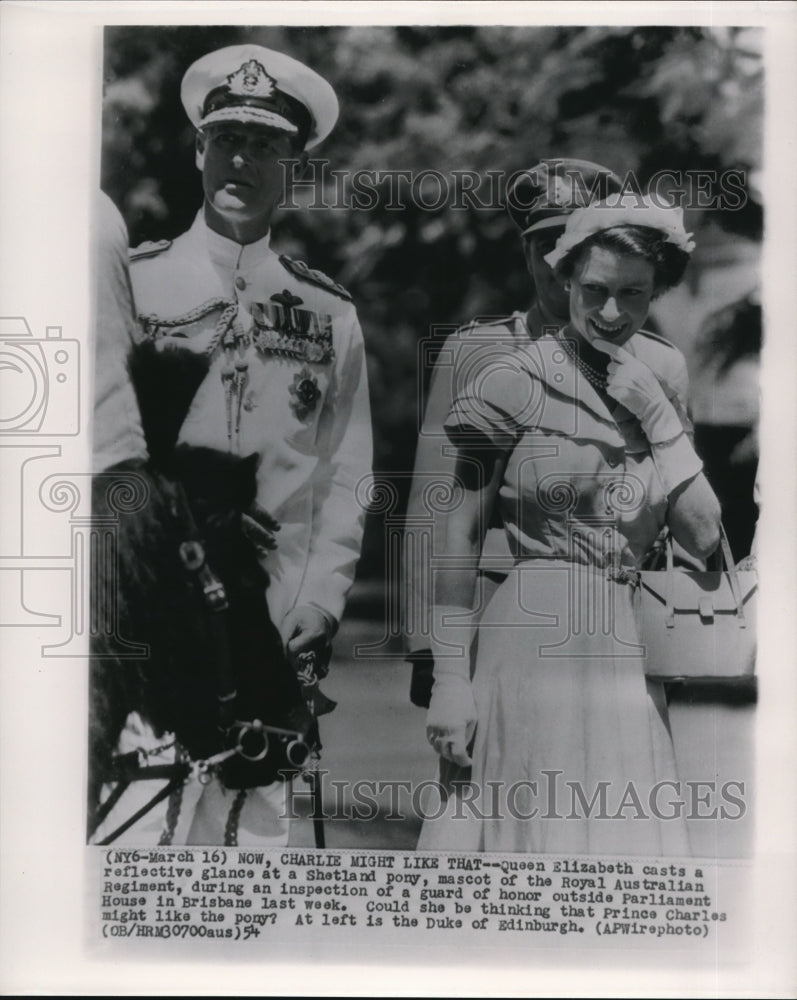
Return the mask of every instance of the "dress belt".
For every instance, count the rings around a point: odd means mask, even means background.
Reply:
[[[528,564],[540,563],[561,565],[562,568],[569,566],[578,566],[583,569],[593,571],[597,574],[602,574],[606,580],[627,585],[634,587],[639,585],[640,579],[640,573],[637,569],[612,563],[604,567],[589,563],[576,563],[565,558],[559,558],[548,556],[528,557],[515,563],[512,569],[531,568]]]

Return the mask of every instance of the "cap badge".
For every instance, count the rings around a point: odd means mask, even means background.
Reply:
[[[572,182],[557,174],[552,175],[544,164],[545,168],[538,182],[540,186],[544,186],[544,190],[538,197],[534,199],[529,207],[530,211],[548,208],[565,208],[570,209],[574,208],[575,195],[574,186]]]
[[[245,96],[267,98],[273,96],[276,80],[269,75],[261,63],[254,59],[250,59],[235,72],[227,77],[227,84],[229,92],[237,96]]]

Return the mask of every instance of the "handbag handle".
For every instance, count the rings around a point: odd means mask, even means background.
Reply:
[[[729,578],[732,594],[736,602],[737,608],[737,615],[739,627],[744,628],[747,626],[744,613],[742,593],[738,572],[733,561],[733,557],[725,530],[724,525],[720,521],[720,542],[722,555]]]
[[[665,624],[666,628],[674,628],[675,624],[674,593],[675,587],[674,564],[673,542],[672,533],[668,529],[666,540],[666,603]]]
[[[729,578],[732,595],[736,603],[736,610],[739,628],[747,628],[747,622],[745,618],[741,585],[724,526],[720,521],[719,571],[723,572],[723,563]],[[668,530],[666,540],[666,571],[667,575],[666,590],[666,605],[665,624],[667,628],[673,628],[675,624],[675,614],[674,601],[675,585],[673,543],[672,533]]]

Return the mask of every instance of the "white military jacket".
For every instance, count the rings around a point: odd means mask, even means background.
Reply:
[[[231,451],[242,456],[258,453],[258,501],[281,523],[276,550],[268,554],[264,564],[272,579],[267,594],[271,615],[278,624],[292,607],[310,603],[339,621],[360,552],[365,513],[354,495],[358,482],[371,472],[372,440],[364,345],[359,323],[348,293],[323,275],[270,250],[269,236],[243,246],[210,230],[201,210],[191,228],[172,243],[146,244],[131,253],[131,279],[143,335],[157,341],[179,336],[181,345],[208,354],[211,368],[195,397],[180,432],[179,443]]]

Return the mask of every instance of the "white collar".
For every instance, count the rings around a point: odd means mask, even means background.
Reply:
[[[270,257],[276,256],[270,245],[270,230],[262,237],[253,243],[244,245],[221,235],[207,225],[203,206],[197,214],[190,231],[191,238],[203,242],[212,261],[224,267],[235,269],[257,264]]]

